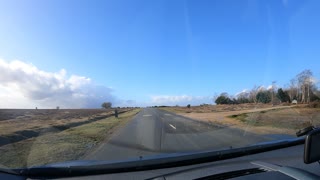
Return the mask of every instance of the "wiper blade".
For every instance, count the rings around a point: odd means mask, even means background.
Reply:
[[[298,138],[253,145],[241,148],[237,148],[219,151],[208,151],[192,153],[177,153],[165,155],[144,157],[142,160],[120,161],[76,161],[51,165],[39,167],[33,167],[25,169],[20,169],[19,171],[22,175],[33,178],[50,178],[69,177],[102,174],[106,174],[126,172],[150,170],[165,168],[170,168],[174,167],[192,165],[217,161],[235,158],[279,149],[304,144],[304,137]],[[83,163],[76,163],[81,162]]]
[[[0,173],[3,173],[15,175],[19,175],[19,171],[17,170],[13,170],[9,168],[1,168],[0,166]]]

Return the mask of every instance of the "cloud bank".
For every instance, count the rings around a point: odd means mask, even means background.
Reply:
[[[103,101],[109,101],[114,103],[120,101],[112,95],[112,89],[105,86],[101,86],[93,83],[91,79],[86,77],[74,75],[68,76],[66,70],[63,69],[58,72],[46,72],[39,69],[35,66],[18,60],[8,62],[0,59],[0,108],[54,108],[59,105],[62,108],[99,108]]]
[[[159,95],[157,96],[151,96],[151,104],[156,105],[160,105],[173,106],[178,105],[182,106],[186,106],[187,104],[196,105],[205,104],[203,103],[212,104],[213,102],[213,97],[207,96],[199,96],[181,95],[176,96],[168,95]]]
[[[112,102],[114,107],[141,106],[166,105],[173,106],[177,105],[186,106],[187,104],[198,105],[205,103],[212,104],[213,97],[207,96],[173,95],[162,95],[150,96],[150,99],[146,102],[138,102],[134,100],[127,100],[116,97],[112,94],[113,90],[109,87],[95,84],[90,78],[77,75],[68,75],[67,71],[64,68],[57,72],[49,72],[41,70],[32,64],[17,60],[13,61],[0,60],[0,108],[43,108],[54,108],[58,106],[61,108],[100,108],[102,103],[106,101]]]

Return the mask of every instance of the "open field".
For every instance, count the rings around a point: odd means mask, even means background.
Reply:
[[[179,106],[166,107],[162,107],[159,109],[167,110],[171,112],[178,113],[204,113],[223,112],[236,111],[247,110],[260,109],[269,108],[273,108],[275,107],[269,104],[238,104],[236,105],[211,105],[195,106],[191,106],[190,108]],[[275,106],[278,107],[284,107],[282,106]]]
[[[3,145],[8,144],[33,137],[50,132],[56,131],[63,130],[96,121],[113,115],[114,110],[110,109],[106,110],[102,109],[63,109],[59,110],[51,109],[34,110],[22,109],[0,109],[0,146]],[[130,109],[122,109],[118,112],[121,113],[128,111]]]
[[[109,137],[115,130],[123,125],[131,119],[136,114],[141,110],[139,109],[123,109],[119,110],[120,113],[119,118],[114,118],[112,110],[88,109],[83,109],[79,110],[1,110],[2,117],[11,117],[1,119],[0,123],[2,143],[0,146],[0,164],[13,168],[30,166],[70,160],[75,160],[84,155]],[[13,114],[16,112],[15,117]]]
[[[162,109],[177,113],[183,116],[211,123],[220,124],[225,126],[229,126],[260,134],[282,134],[295,135],[296,131],[311,124],[316,125],[320,125],[320,108],[310,108],[305,105],[293,106],[276,106],[261,104],[247,104],[243,105],[224,105],[208,106],[204,107],[198,106],[190,108],[182,107],[167,107]]]

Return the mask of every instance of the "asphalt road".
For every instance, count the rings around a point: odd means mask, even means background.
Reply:
[[[148,155],[154,155],[164,153],[187,152],[210,150],[218,150],[245,146],[267,141],[277,140],[284,137],[278,136],[264,136],[258,135],[242,130],[199,121],[177,115],[173,113],[153,108],[147,108],[142,110],[120,130],[113,134],[111,138],[96,149],[84,159],[97,160],[115,160],[138,159]]]

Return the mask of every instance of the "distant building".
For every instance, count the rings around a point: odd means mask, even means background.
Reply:
[[[298,104],[297,100],[293,100],[292,103],[293,104]]]

